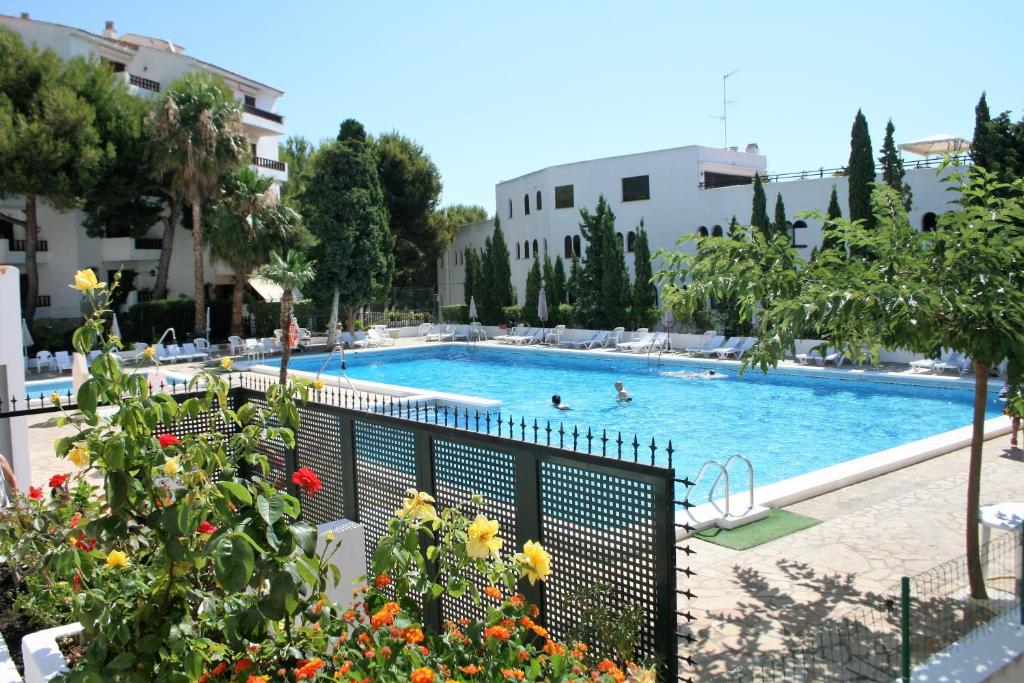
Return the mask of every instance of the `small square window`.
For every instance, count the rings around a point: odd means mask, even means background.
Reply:
[[[639,176],[624,178],[622,180],[622,202],[645,200],[650,200],[649,179],[648,175]]]
[[[574,185],[564,185],[555,187],[555,209],[574,208]]]
[[[248,95],[244,95],[244,104],[249,106],[256,107],[256,100],[254,96]]]

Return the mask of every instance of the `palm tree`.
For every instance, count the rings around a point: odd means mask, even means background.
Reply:
[[[205,328],[205,306],[203,262],[203,232],[202,205],[219,192],[221,179],[226,172],[241,167],[248,158],[248,144],[242,130],[242,111],[229,86],[219,77],[198,73],[190,73],[170,85],[166,94],[147,118],[147,128],[155,143],[154,174],[156,178],[166,178],[169,185],[167,191],[172,196],[179,195],[191,204],[194,245],[195,331]]]
[[[259,274],[282,288],[280,322],[282,333],[282,354],[279,381],[283,386],[287,381],[287,368],[291,353],[291,346],[289,342],[289,329],[292,315],[293,299],[293,290],[307,286],[315,278],[314,262],[310,261],[298,250],[291,249],[284,260],[275,250],[270,253],[270,263],[259,269]]]

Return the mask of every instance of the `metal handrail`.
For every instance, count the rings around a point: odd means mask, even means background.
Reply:
[[[338,376],[339,380],[339,388],[341,378],[344,377],[351,391],[356,392],[356,390],[350,379],[344,371],[347,369],[347,362],[345,352],[344,344],[337,344],[328,354],[318,371],[315,379],[319,380],[320,376],[335,353],[340,351],[341,357],[341,364]]]
[[[719,480],[723,474],[725,477],[725,506],[724,516],[729,516],[729,480],[728,473],[723,465],[715,460],[707,460],[701,467],[689,488],[683,500],[684,505],[689,502],[690,496],[700,482],[706,470],[710,466],[718,467],[720,471]],[[712,498],[714,487],[709,490],[708,498],[708,502],[714,506],[720,513],[722,511]]]
[[[176,336],[174,328],[171,327],[166,329],[158,340],[154,346],[157,344],[162,344],[169,332],[175,344],[177,343]]]
[[[754,508],[754,477],[752,464],[749,459],[742,455],[738,454],[734,454],[726,460],[719,475],[713,483],[709,492],[709,498],[713,493],[722,477],[724,475],[726,479],[726,516],[730,515],[730,507],[728,498],[729,494],[729,478],[728,469],[734,460],[738,459],[746,464],[748,472],[749,498],[748,508],[740,515],[745,514]]]

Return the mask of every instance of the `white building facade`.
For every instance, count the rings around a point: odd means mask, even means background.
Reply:
[[[775,177],[768,172],[767,158],[759,153],[756,145],[748,145],[747,151],[691,146],[557,165],[496,184],[496,211],[510,251],[512,280],[519,303],[523,304],[526,278],[535,254],[563,257],[567,274],[572,254],[586,255],[579,228],[581,207],[593,211],[602,194],[616,217],[615,224],[625,251],[627,267],[633,277],[633,238],[636,226],[643,220],[652,253],[659,248],[676,248],[679,237],[693,233],[716,235],[726,230],[733,216],[742,224],[750,223],[755,172],[763,178],[769,217],[773,216],[777,194],[781,194],[792,229],[793,240],[805,257],[822,242],[822,224],[815,220],[797,218],[796,213],[809,210],[826,211],[834,185],[843,214],[848,216],[848,179],[824,170]],[[493,234],[493,220],[461,227],[438,265],[439,297],[442,305],[464,303],[464,275],[463,252],[466,246],[482,250],[485,238]],[[905,180],[914,192],[910,222],[923,229],[933,229],[937,216],[953,208],[945,185],[937,175],[938,162],[932,159],[929,165],[909,164]],[[681,248],[693,250],[693,243]]]
[[[133,95],[154,99],[176,79],[190,72],[210,73],[224,78],[243,108],[243,129],[251,144],[253,168],[273,180],[277,192],[287,177],[287,166],[278,159],[278,141],[285,133],[285,118],[274,111],[283,91],[184,54],[186,49],[168,41],[130,33],[118,34],[109,20],[101,34],[34,19],[24,13],[19,17],[0,15],[0,25],[18,33],[26,44],[53,50],[62,60],[80,56],[101,59],[123,78]],[[80,211],[59,212],[41,200],[38,211],[40,245],[37,254],[40,287],[35,319],[79,317],[81,304],[76,292],[67,286],[76,270],[91,266],[104,281],[120,268],[136,272],[135,291],[129,295],[127,304],[146,299],[155,281],[162,242],[163,222],[156,223],[142,238],[120,237],[90,238],[83,227],[85,215]],[[193,242],[190,230],[176,230],[168,278],[168,298],[193,295]],[[23,227],[0,220],[0,262],[25,268]],[[207,257],[204,266],[207,282],[215,286],[231,286],[233,273],[230,267]],[[23,204],[17,196],[0,199],[0,211],[23,219]]]

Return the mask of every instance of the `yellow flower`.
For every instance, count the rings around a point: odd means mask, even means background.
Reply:
[[[319,391],[323,389],[325,385],[325,382],[321,380],[316,380],[313,382],[313,386],[315,390]]]
[[[154,346],[148,346],[143,352],[143,357],[147,360],[151,360],[155,359],[157,354],[156,350]]]
[[[233,366],[233,359],[229,357],[223,357],[220,359],[220,363],[223,369],[227,370],[231,370]]]
[[[52,403],[56,406],[56,405],[60,405],[60,396],[56,391],[52,391],[50,395],[50,399]]]
[[[330,530],[325,533],[325,540],[329,542],[330,542],[334,541],[335,537],[333,530]]]
[[[172,476],[176,474],[180,471],[180,462],[178,457],[172,457],[170,458],[165,458],[165,463],[163,467],[164,473],[169,476]]]
[[[497,556],[503,542],[497,535],[500,523],[496,520],[488,520],[483,514],[478,514],[474,521],[468,528],[468,539],[466,546],[467,553],[471,558],[484,559],[490,555]]]
[[[407,498],[403,501],[403,505],[402,509],[396,511],[396,516],[400,518],[406,518],[412,521],[418,521],[428,522],[435,521],[437,517],[436,511],[433,506],[434,498],[425,492],[419,492],[411,488],[406,491]]]
[[[89,461],[89,451],[83,444],[76,444],[68,454],[68,458],[78,467],[84,467]]]
[[[527,541],[524,545],[522,553],[517,554],[515,559],[523,566],[521,576],[527,576],[532,586],[538,579],[544,581],[550,574],[550,555],[539,542]]]
[[[72,287],[78,289],[83,292],[105,287],[107,283],[100,283],[92,268],[77,271],[74,278],[74,283]]]
[[[112,550],[108,554],[106,560],[106,565],[110,567],[120,567],[125,566],[128,562],[127,556],[124,552]]]

